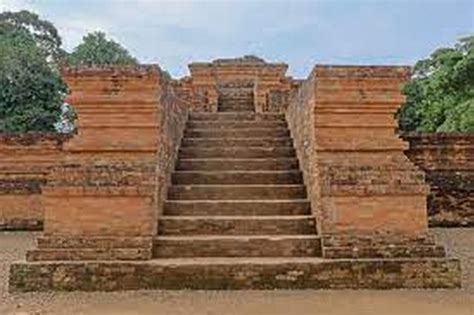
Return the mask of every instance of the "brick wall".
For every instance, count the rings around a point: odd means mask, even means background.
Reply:
[[[182,90],[185,85],[187,90],[194,95],[205,99],[205,101],[195,102],[192,109],[194,111],[208,111],[213,112],[217,111],[217,107],[219,90],[219,85],[223,85],[232,84],[236,82],[250,82],[254,88],[254,95],[255,111],[260,112],[269,111],[269,94],[273,91],[289,91],[291,88],[291,80],[285,76],[288,65],[281,63],[268,63],[261,59],[252,57],[242,57],[244,58],[224,59],[218,59],[208,63],[202,62],[191,63],[189,66],[191,77],[182,80]],[[273,105],[270,111],[281,111],[275,109]]]
[[[197,112],[210,112],[217,111],[217,107],[218,99],[217,90],[215,85],[206,84],[194,86],[193,83],[192,78],[186,77],[179,80],[173,80],[171,84],[172,84],[174,90],[177,97],[188,104],[188,109]]]
[[[41,196],[42,188],[46,181],[46,176],[50,170],[63,156],[63,145],[69,136],[50,134],[31,133],[20,135],[0,135],[0,230],[37,230],[43,227],[44,206]]]
[[[426,201],[427,188],[424,182],[423,173],[416,168],[402,152],[408,147],[395,133],[394,113],[404,100],[400,90],[402,85],[409,77],[409,69],[404,67],[338,66],[316,66],[310,76],[293,96],[287,111],[287,117],[298,154],[319,228],[327,244],[352,244],[353,248],[336,247],[343,256],[346,250],[357,256],[365,251],[353,252],[357,239],[385,240],[396,247],[395,239],[424,239],[427,232]],[[325,255],[337,256],[333,249],[326,248]],[[367,256],[381,254],[373,252]],[[412,245],[418,247],[417,241]],[[367,246],[362,242],[361,247]]]
[[[428,217],[430,226],[474,226],[474,134],[410,134],[403,137],[410,143],[410,147],[406,154],[413,162],[426,172],[426,180],[430,184],[431,190],[428,200]]]
[[[140,67],[72,68],[63,70],[63,76],[72,91],[67,100],[78,112],[78,135],[64,145],[64,160],[51,170],[42,196],[45,207],[44,235],[38,241],[38,248],[29,252],[26,259],[33,261],[43,260],[150,259],[152,240],[157,231],[157,222],[163,196],[166,190],[184,124],[187,118],[187,105],[175,95],[169,79],[163,75],[157,66],[138,66]]]
[[[160,103],[160,116],[158,132],[159,144],[155,163],[157,178],[156,201],[158,215],[162,213],[162,206],[167,194],[167,188],[171,182],[171,174],[175,167],[179,148],[188,117],[188,112],[190,109],[190,104],[175,88],[174,81],[168,81],[164,80],[161,84]]]

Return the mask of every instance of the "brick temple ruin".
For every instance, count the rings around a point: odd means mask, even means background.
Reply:
[[[409,68],[396,66],[344,66],[316,65],[307,80],[296,80],[286,75],[287,64],[268,62],[252,57],[189,64],[190,76],[173,81],[156,66],[63,69],[63,76],[72,91],[67,100],[78,112],[78,133],[71,137],[28,135],[18,138],[1,150],[3,177],[14,183],[0,197],[1,205],[24,215],[26,226],[44,225],[44,231],[24,261],[12,265],[10,273],[10,291],[58,290],[213,289],[340,288],[453,288],[461,286],[459,260],[447,257],[444,248],[429,235],[426,202],[429,191],[422,172],[403,152],[409,147],[396,133],[395,112],[405,99],[400,90],[410,74]]]

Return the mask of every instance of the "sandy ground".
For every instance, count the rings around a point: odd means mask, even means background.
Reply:
[[[8,266],[10,262],[23,259],[26,250],[34,245],[35,233],[0,233],[0,314],[4,315],[83,314],[101,315],[124,314],[161,314],[172,315],[176,314],[197,315],[245,314],[294,315],[314,314],[323,315],[377,315],[381,314],[396,315],[444,314],[449,315],[474,315],[474,229],[434,229],[433,233],[446,245],[450,254],[461,259],[463,264],[463,289],[457,290],[357,291],[316,291],[312,290],[296,291],[143,291],[108,293],[38,293],[10,295],[7,291]]]

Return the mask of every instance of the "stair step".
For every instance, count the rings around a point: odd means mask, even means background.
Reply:
[[[239,94],[235,94],[233,95],[227,95],[225,96],[221,95],[218,99],[219,106],[220,105],[232,104],[239,103],[249,103],[253,104],[254,103],[254,99],[252,94],[243,94],[237,95]]]
[[[288,129],[284,128],[259,128],[245,129],[227,129],[223,130],[217,129],[186,129],[184,136],[194,138],[203,137],[218,138],[225,137],[242,138],[259,136],[264,137],[288,137],[290,134]]]
[[[211,121],[220,120],[230,121],[241,120],[249,120],[264,121],[273,120],[285,121],[285,117],[284,114],[276,113],[257,113],[253,112],[225,113],[196,113],[192,112],[190,115],[190,121],[199,120],[199,121],[206,120],[213,120]]]
[[[219,216],[162,216],[158,222],[158,231],[159,235],[180,235],[184,236],[195,235],[275,235],[283,234],[281,235],[315,234],[316,230],[314,217],[310,216],[229,216],[225,217]]]
[[[26,260],[29,261],[64,261],[73,260],[71,261],[84,260],[133,260],[133,261],[150,259],[150,254],[149,249],[139,248],[61,248],[54,248],[50,249],[35,249],[27,251]]]
[[[92,264],[88,261],[28,263],[20,262],[11,264],[10,288],[11,292],[51,291],[113,291],[136,290],[258,290],[345,289],[349,290],[362,289],[434,289],[447,288],[454,289],[460,287],[460,269],[458,260],[442,258],[384,259],[324,259],[317,257],[209,257],[197,258],[184,258],[154,259],[139,262],[109,261],[111,262],[98,261]],[[65,279],[73,279],[74,281],[57,281],[58,275]],[[294,311],[295,314],[316,312],[302,312]],[[40,279],[35,282],[30,279]]]
[[[243,101],[235,101],[222,103],[218,105],[218,108],[233,108],[244,107],[253,108],[254,106],[253,101],[245,100],[241,100]]]
[[[178,170],[251,170],[293,170],[298,169],[298,160],[295,158],[288,158],[270,159],[265,159],[179,159],[176,168]]]
[[[248,146],[257,146],[264,147],[281,146],[293,147],[292,139],[288,137],[283,137],[279,138],[183,138],[181,145],[183,147],[195,146],[202,147],[217,147]]]
[[[253,97],[249,96],[251,97],[246,96],[248,97],[239,97],[223,98],[219,99],[219,103],[218,104],[222,106],[237,105],[243,104],[248,105],[253,105],[254,103]]]
[[[236,94],[232,95],[222,95],[218,98],[219,104],[224,104],[240,102],[253,103],[254,101],[253,95],[251,94]]]
[[[239,112],[252,111],[254,110],[254,106],[253,105],[249,106],[245,105],[234,105],[232,106],[219,106],[218,109],[219,112]]]
[[[219,102],[219,104],[226,105],[224,104],[244,103],[252,103],[253,105],[254,100],[253,95],[249,94],[243,94],[239,95],[236,95],[220,96],[218,100]]]
[[[253,96],[253,92],[251,91],[237,91],[233,90],[233,91],[224,92],[219,95],[219,101],[224,102],[239,100],[248,100],[253,101],[254,97]]]
[[[287,125],[285,121],[277,121],[279,120],[273,121],[272,120],[266,121],[259,121],[250,120],[246,121],[190,121],[186,124],[188,128],[203,129],[229,129],[252,128],[287,128]]]
[[[248,200],[277,199],[302,199],[306,198],[306,191],[304,185],[174,185],[169,188],[168,198],[171,200],[222,200],[239,200],[243,199]]]
[[[153,250],[153,257],[158,258],[201,257],[315,257],[321,255],[321,242],[319,237],[310,235],[299,236],[289,235],[281,235],[277,236],[265,235],[257,236],[160,236],[155,239]]]
[[[302,176],[301,172],[297,170],[292,171],[177,171],[172,174],[172,184],[178,185],[201,184],[302,184]]]
[[[212,215],[219,216],[252,216],[305,215],[311,214],[310,202],[305,199],[295,199],[291,200],[166,200],[164,206],[164,215],[195,216]]]
[[[267,158],[290,157],[295,157],[295,152],[293,148],[289,147],[220,147],[211,148],[189,147],[180,148],[179,155],[180,158],[251,158]]]

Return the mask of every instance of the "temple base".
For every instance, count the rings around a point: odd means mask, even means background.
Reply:
[[[461,272],[459,260],[438,258],[385,259],[336,259],[332,260],[313,258],[200,258],[198,259],[168,259],[128,262],[121,261],[31,262],[19,262],[11,265],[9,290],[12,292],[47,291],[104,291],[161,289],[170,290],[194,289],[205,290],[240,290],[295,289],[403,289],[459,288],[461,284]]]

